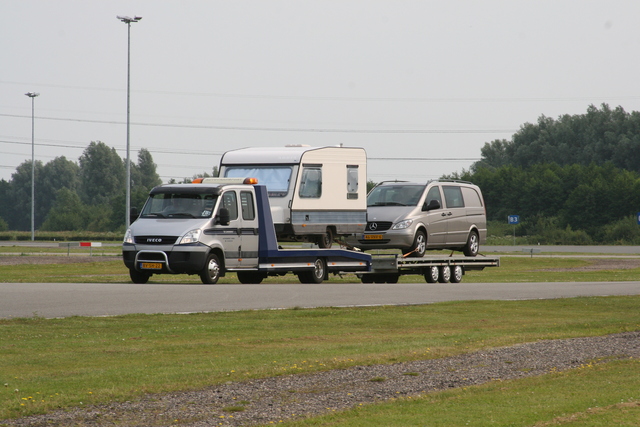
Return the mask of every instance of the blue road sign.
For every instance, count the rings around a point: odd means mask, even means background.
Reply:
[[[637,215],[637,222],[639,226],[640,224],[640,212],[638,212]]]
[[[508,215],[508,223],[514,225],[520,224],[519,223],[519,215]],[[640,218],[639,216],[639,220],[640,222]]]

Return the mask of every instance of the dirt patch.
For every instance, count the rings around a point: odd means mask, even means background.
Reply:
[[[87,263],[115,261],[120,261],[123,259],[119,256],[100,256],[78,255],[73,255],[69,256],[60,254],[62,255],[33,255],[11,256],[0,256],[0,265],[17,265],[32,264],[36,265],[49,264],[64,264]]]

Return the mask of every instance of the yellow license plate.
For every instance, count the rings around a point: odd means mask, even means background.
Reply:
[[[144,269],[162,269],[162,263],[141,263],[141,268]]]
[[[380,240],[384,237],[382,235],[376,234],[372,234],[366,235],[365,233],[364,238],[366,240]]]

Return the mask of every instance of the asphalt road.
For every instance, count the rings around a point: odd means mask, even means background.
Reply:
[[[301,307],[342,306],[360,306],[402,304],[423,304],[446,301],[469,300],[513,300],[615,295],[640,295],[640,281],[627,282],[464,283],[454,284],[403,283],[399,284],[335,284],[329,283],[317,284],[208,285],[146,284],[142,285],[128,284],[0,283],[0,318],[30,317],[105,316],[135,313],[175,313],[229,311],[253,309],[279,309]]]

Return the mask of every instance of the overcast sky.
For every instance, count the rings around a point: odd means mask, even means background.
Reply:
[[[479,156],[484,143],[509,138],[526,122],[534,123],[542,115],[555,118],[564,114],[584,114],[589,104],[621,106],[628,112],[640,110],[640,2],[636,0],[463,1],[347,0],[166,1],[6,0],[0,4],[0,179],[9,180],[19,164],[31,159],[31,101],[24,93],[40,92],[35,101],[35,158],[46,163],[59,156],[76,161],[91,141],[102,141],[126,157],[127,26],[116,15],[141,16],[142,20],[131,25],[131,157],[136,162],[139,148],[150,150],[163,181],[211,171],[225,151],[243,147],[293,144],[358,146],[367,149],[369,179],[376,181],[398,179],[423,181],[468,168]]]

